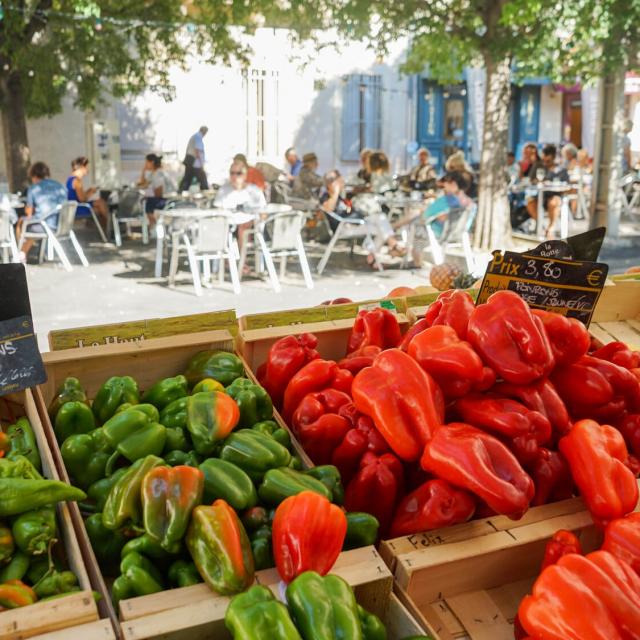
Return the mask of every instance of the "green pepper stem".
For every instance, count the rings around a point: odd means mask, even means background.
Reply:
[[[120,456],[120,453],[117,449],[109,458],[106,464],[105,469],[105,476],[108,477],[112,475],[114,468],[115,464],[118,460]]]

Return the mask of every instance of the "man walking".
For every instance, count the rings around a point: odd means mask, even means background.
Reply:
[[[204,170],[205,156],[204,143],[203,139],[208,131],[208,127],[202,125],[198,131],[190,137],[187,147],[183,163],[185,166],[185,173],[180,184],[180,191],[187,191],[190,187],[194,178],[198,181],[201,190],[208,190],[208,183],[206,174]]]

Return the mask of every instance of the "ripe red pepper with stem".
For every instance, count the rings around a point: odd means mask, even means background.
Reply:
[[[587,353],[592,339],[585,325],[579,320],[543,310],[532,309],[532,314],[541,320],[549,340],[557,366],[563,366],[571,364]]]
[[[629,370],[640,368],[640,352],[631,350],[626,343],[615,341],[605,345],[589,354],[591,356],[596,358],[605,360]]]
[[[379,307],[369,310],[360,310],[355,320],[348,340],[347,353],[352,353],[366,346],[375,346],[385,349],[396,347],[401,340],[401,331],[396,315],[388,309]]]
[[[633,512],[622,518],[615,519],[608,523],[605,529],[604,536],[604,541],[601,548],[606,551],[608,551],[620,559],[628,563],[637,574],[640,575],[640,512]]]
[[[432,326],[445,325],[453,328],[461,340],[467,340],[467,335],[469,320],[475,308],[475,303],[468,292],[461,290],[452,289],[441,293],[435,301],[429,306],[425,315],[425,320],[428,326]]]

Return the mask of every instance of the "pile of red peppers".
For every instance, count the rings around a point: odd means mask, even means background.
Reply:
[[[349,338],[345,357],[337,362],[320,358],[316,338],[313,334],[290,336],[275,342],[257,375],[314,463],[337,465],[345,486],[345,509],[369,512],[379,518],[381,538],[412,534],[499,513],[518,520],[530,507],[580,494],[600,527],[629,514],[637,504],[640,448],[640,354],[617,342],[603,346],[593,344],[586,327],[576,319],[532,309],[515,293],[501,290],[477,307],[466,291],[454,290],[442,293],[425,314],[403,334],[395,314],[383,307],[359,311]]]

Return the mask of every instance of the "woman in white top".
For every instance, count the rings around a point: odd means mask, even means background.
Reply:
[[[145,188],[145,211],[151,224],[155,224],[155,216],[154,212],[158,209],[163,209],[166,204],[166,193],[169,189],[170,182],[162,168],[162,156],[151,153],[146,155],[144,167],[137,185]]]

